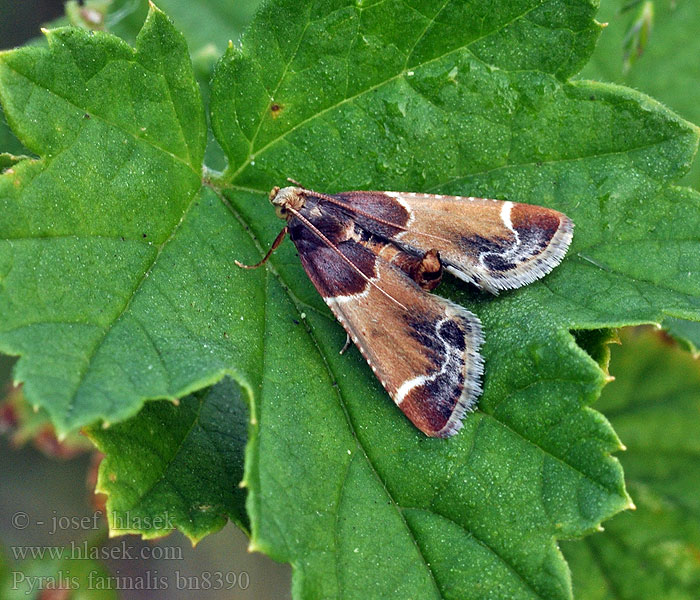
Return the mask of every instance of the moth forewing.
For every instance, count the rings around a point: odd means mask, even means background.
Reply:
[[[463,308],[421,289],[405,272],[383,257],[383,249],[388,245],[376,240],[338,242],[337,249],[361,266],[374,285],[370,285],[338,259],[334,261],[326,246],[299,254],[305,270],[393,400],[417,427],[427,435],[443,437],[453,434],[460,428],[463,413],[473,406],[480,391],[482,361],[478,351],[481,344],[481,326],[477,317]]]
[[[439,250],[442,263],[447,271],[463,280],[495,294],[502,290],[511,289],[531,283],[545,275],[561,262],[572,239],[573,223],[566,215],[553,209],[514,202],[480,198],[395,192],[372,192],[373,203],[399,203],[407,212],[406,227],[390,239],[409,252],[420,254],[432,248]]]

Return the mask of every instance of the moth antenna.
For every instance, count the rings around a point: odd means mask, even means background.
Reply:
[[[390,227],[398,229],[402,231],[408,231],[407,227],[391,222],[352,206],[331,196],[310,190],[305,189],[305,192],[313,196],[324,200],[346,209],[351,212],[361,215],[367,218]],[[413,233],[434,239],[449,243],[449,240],[419,231],[413,230]]]
[[[310,190],[309,190],[299,182],[293,179],[288,177],[287,180],[289,182],[301,188],[306,191],[312,191]]]
[[[284,239],[288,231],[288,226],[285,226],[280,232],[275,239],[273,243],[268,251],[265,255],[262,260],[257,263],[253,265],[247,265],[242,263],[237,260],[234,260],[235,264],[240,268],[247,269],[254,269],[259,267],[266,263],[269,259],[273,252],[277,249]]]
[[[392,301],[405,310],[409,309],[380,287],[368,277],[328,239],[319,229],[298,211],[290,206],[286,209],[293,214],[303,222],[307,227],[345,262],[354,270],[370,285],[374,287]]]

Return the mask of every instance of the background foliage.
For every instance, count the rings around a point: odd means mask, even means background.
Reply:
[[[608,23],[590,60],[581,71],[581,77],[613,82],[630,86],[645,92],[662,102],[693,123],[700,123],[700,107],[694,99],[700,91],[700,65],[696,59],[700,50],[700,41],[696,35],[700,24],[700,6],[692,0],[656,0],[641,2],[628,2],[624,0],[603,0],[597,18],[601,22]],[[643,53],[626,70],[625,66],[626,42],[635,27],[641,26],[647,6],[651,7],[651,32],[646,43],[637,45],[630,49],[634,55],[638,49]],[[696,160],[689,173],[682,179],[682,183],[700,189],[700,164]]]
[[[635,511],[618,515],[605,524],[605,532],[564,544],[563,549],[573,573],[574,595],[579,600],[669,598],[693,600],[700,588],[700,563],[697,558],[700,545],[700,527],[697,484],[700,479],[700,420],[700,363],[671,343],[668,338],[648,330],[625,331],[621,347],[614,347],[610,370],[617,375],[615,382],[606,387],[596,407],[603,411],[627,446],[627,450],[621,457],[628,487],[637,507]]]

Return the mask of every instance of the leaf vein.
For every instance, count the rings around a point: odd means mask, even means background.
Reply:
[[[162,242],[157,249],[151,264],[147,267],[127,298],[122,309],[108,325],[105,329],[103,334],[89,350],[87,354],[87,365],[78,375],[79,381],[83,381],[89,370],[91,363],[110,332],[128,310],[133,300],[144,283],[152,271],[166,246],[174,237],[179,230],[187,215],[191,209],[195,204],[199,194],[199,190],[193,190],[191,198],[186,208],[183,212],[181,219],[173,229],[171,235]],[[81,384],[79,383],[75,391],[71,396],[64,412],[64,419],[67,421],[75,408],[75,401]]]
[[[188,170],[193,171],[199,178],[200,174],[187,161],[149,139],[141,137],[134,132],[117,123],[111,121],[99,113],[91,112],[87,109],[77,105],[68,98],[57,93],[56,91],[42,88],[38,82],[33,80],[27,75],[8,66],[13,72],[34,86],[29,89],[40,89],[60,100],[64,101],[67,105],[82,113],[88,112],[92,118],[96,118],[117,130],[122,132],[132,139],[149,146],[171,157],[173,160],[186,166]]]
[[[275,138],[256,151],[254,155],[258,156],[293,132],[319,117],[366,94],[370,93],[404,76],[406,71],[402,70],[400,72],[353,95],[331,105],[304,119]],[[436,62],[450,55],[466,49],[471,45],[496,33],[527,14],[539,6],[542,1],[509,21],[499,25],[495,28],[467,42],[462,46],[450,50],[440,55],[418,64],[413,68],[419,68]],[[232,182],[249,165],[253,155],[249,155],[235,171],[227,178]]]
[[[483,414],[496,422],[509,431],[513,433],[525,442],[537,448],[545,455],[551,458],[560,464],[564,466],[590,482],[600,489],[615,496],[619,496],[619,491],[613,488],[608,488],[588,474],[582,471],[573,465],[569,464],[563,459],[557,456],[533,440],[528,439],[525,435],[515,429],[505,422],[494,415],[489,413],[483,412]]]
[[[534,594],[537,599],[542,597],[515,567],[498,552],[482,539],[475,534],[474,531],[467,529],[467,527],[451,518],[435,510],[429,510],[419,507],[401,507],[401,510],[410,510],[418,512],[423,512],[438,516],[455,525],[469,536],[473,538],[477,543],[490,552],[500,561],[523,583],[526,588]]]

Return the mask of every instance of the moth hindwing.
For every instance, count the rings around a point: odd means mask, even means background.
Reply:
[[[273,189],[269,198],[287,224],[269,251],[274,250],[287,232],[297,248],[304,270],[397,405],[420,430],[430,437],[450,437],[461,428],[464,413],[473,408],[481,391],[482,358],[478,351],[482,343],[481,322],[472,312],[430,292],[439,282],[444,270],[491,293],[516,288],[540,278],[561,262],[572,239],[573,223],[566,215],[548,208],[491,199],[396,192],[356,191],[328,195],[296,186]]]

